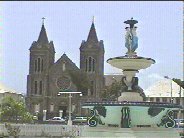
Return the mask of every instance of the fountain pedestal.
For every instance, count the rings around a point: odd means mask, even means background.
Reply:
[[[143,97],[142,96],[141,97],[139,93],[135,92],[123,92],[122,91],[121,96],[118,97],[118,100],[119,102],[124,101],[137,101],[138,102],[143,101]]]
[[[123,78],[122,79],[122,83],[124,83],[124,86],[128,87],[124,89],[121,91],[121,95],[122,96],[118,97],[118,101],[144,101],[144,94],[143,92],[141,93],[136,90],[135,91],[134,85],[137,85],[138,88],[138,80],[136,80],[136,73],[140,72],[139,71],[139,70],[148,68],[149,67],[156,62],[154,60],[150,58],[146,58],[135,55],[134,56],[130,55],[126,55],[126,56],[117,57],[108,59],[107,62],[114,67],[118,68],[122,70],[125,77]]]
[[[133,83],[132,84],[133,80],[133,76],[134,78],[137,72],[138,74],[138,71],[136,70],[124,70],[123,73],[125,77],[124,80],[121,81],[124,81],[128,88],[127,90],[130,90],[128,91],[121,92],[121,96],[118,97],[118,100],[119,102],[124,101],[143,101],[143,98],[139,93],[132,91],[132,87]]]

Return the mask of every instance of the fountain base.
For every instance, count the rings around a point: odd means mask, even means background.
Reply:
[[[114,126],[121,128],[122,128],[146,127],[169,128],[174,128],[176,124],[174,120],[174,111],[178,111],[181,107],[180,105],[168,103],[147,102],[141,102],[125,101],[121,102],[113,101],[108,101],[106,102],[87,102],[83,103],[82,108],[87,108],[91,110],[91,116],[88,121],[88,123],[90,127],[94,127],[103,126],[103,127]]]

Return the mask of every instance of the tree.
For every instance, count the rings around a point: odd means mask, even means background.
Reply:
[[[11,97],[5,97],[2,101],[0,111],[0,118],[2,122],[10,122],[19,123],[32,122],[33,120],[33,116],[29,113],[25,107],[25,104],[21,101],[17,101],[15,100]]]
[[[184,81],[180,81],[182,80],[180,79],[173,78],[172,80],[177,83],[180,87],[184,88]]]
[[[69,70],[69,73],[71,77],[72,82],[75,84],[78,90],[79,91],[83,92],[84,95],[87,95],[87,91],[90,86],[90,83],[86,73],[80,70],[76,71],[75,69],[75,71],[71,70]]]
[[[105,86],[104,92],[103,92],[101,96],[104,98],[111,99],[112,100],[116,100],[114,99],[118,97],[122,86],[122,82],[120,81],[116,81],[116,80],[109,86]]]

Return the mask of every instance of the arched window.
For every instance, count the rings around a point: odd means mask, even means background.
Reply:
[[[93,58],[89,57],[89,67],[88,71],[91,71],[92,63],[92,59]]]
[[[37,70],[37,60],[35,60],[35,73]]]
[[[34,86],[35,90],[35,94],[37,94],[37,81],[35,81]]]
[[[93,66],[93,73],[95,70],[95,59],[93,59],[93,63],[92,68]]]
[[[86,67],[85,68],[86,73],[88,69],[88,60],[87,58],[85,64]]]
[[[40,93],[41,96],[42,93],[42,81],[40,81],[39,89]]]
[[[40,58],[38,58],[38,73],[40,70]]]
[[[41,73],[43,70],[43,58],[41,61]]]

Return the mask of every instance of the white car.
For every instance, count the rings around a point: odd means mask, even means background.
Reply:
[[[55,122],[66,122],[64,121],[66,120],[61,117],[53,117],[53,118],[48,120],[48,121]]]
[[[176,127],[180,128],[184,128],[184,119],[175,119],[176,123]]]

